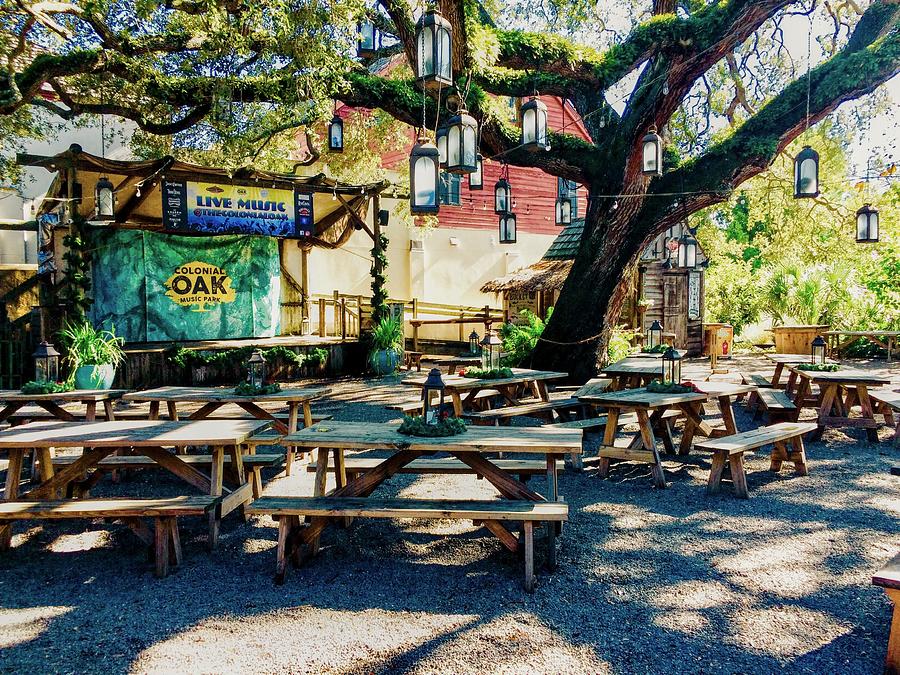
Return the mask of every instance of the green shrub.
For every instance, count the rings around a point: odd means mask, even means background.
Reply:
[[[90,322],[85,321],[78,323],[69,323],[59,334],[67,354],[65,358],[73,370],[83,365],[100,365],[109,364],[117,366],[124,360],[123,339],[115,335],[114,326],[110,331],[95,328]]]
[[[607,348],[607,356],[609,364],[628,357],[632,350],[631,339],[634,337],[635,331],[625,329],[622,325],[613,330]]]
[[[500,330],[500,336],[503,342],[502,349],[505,354],[502,362],[504,366],[510,366],[515,367],[528,363],[530,357],[538,342],[553,311],[552,307],[547,309],[547,318],[543,320],[530,310],[521,310],[520,315],[524,320],[521,324],[505,323]]]

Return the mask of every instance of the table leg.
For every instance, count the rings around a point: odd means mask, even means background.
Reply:
[[[177,406],[175,401],[166,401],[169,419],[172,421],[179,421],[179,418],[177,410]]]
[[[298,422],[298,402],[294,401],[288,402],[289,414],[288,427],[289,433],[293,433],[297,430]],[[294,457],[296,450],[296,446],[286,446],[285,471],[285,475],[290,477]],[[304,418],[306,427],[311,425],[306,421],[305,408],[304,410]],[[305,453],[301,453],[301,460]]]
[[[831,416],[832,409],[835,404],[835,399],[838,395],[838,385],[830,383],[820,383],[821,395],[821,403],[819,411],[819,423],[817,429],[812,436],[813,440],[818,440],[822,437],[825,427],[822,422],[826,418]]]
[[[24,402],[20,403],[11,403],[5,406],[0,413],[0,422],[4,421],[14,414],[23,407],[26,406]]]
[[[96,419],[96,401],[91,400],[85,402],[86,407],[85,410],[85,420],[88,422],[94,422]]]
[[[791,421],[796,422],[799,418],[804,406],[807,402],[807,399],[811,389],[809,381],[805,378],[800,378],[794,400],[796,411],[793,413]],[[792,377],[796,376],[792,371]]]
[[[702,406],[698,401],[691,403],[687,403],[676,406],[685,414],[685,424],[679,449],[679,455],[688,455],[692,444],[693,439],[697,432],[703,433],[702,426],[704,423],[701,416]]]
[[[783,373],[784,367],[784,363],[776,363],[774,373],[772,379],[772,388],[779,388],[780,379]],[[789,388],[787,388],[788,394],[789,392]]]
[[[860,404],[863,419],[870,419],[874,424],[876,422],[871,400],[868,394],[867,386],[863,384],[858,384],[855,390]],[[866,428],[867,440],[872,443],[876,443],[878,439],[876,427]]]
[[[547,382],[543,380],[537,381],[537,386],[539,394],[540,399],[545,402],[549,402],[550,398],[548,389]]]
[[[556,456],[549,454],[546,456],[547,466],[547,499],[554,502],[559,500],[558,489],[558,481]],[[544,523],[547,534],[547,568],[551,571],[555,571],[557,564],[556,539],[557,533],[557,523],[548,521]]]
[[[724,422],[726,433],[729,435],[733,435],[739,432],[735,420],[730,396],[724,395],[717,398],[719,408]]]
[[[455,390],[451,392],[451,398],[454,410],[454,415],[458,418],[462,418],[464,412],[462,400],[459,393]]]
[[[150,402],[149,416],[148,419],[151,420],[158,420],[159,418],[160,402],[155,400]]]
[[[603,446],[614,447],[616,434],[618,429],[618,420],[620,413],[619,408],[609,408],[607,412],[607,421],[604,432]],[[608,477],[610,465],[610,458],[606,457],[601,457],[599,461],[599,467],[598,472],[600,477],[604,478]]]
[[[651,466],[651,472],[654,479],[654,483],[656,487],[661,488],[667,487],[663,469],[656,445],[656,441],[647,411],[639,408],[636,412],[641,433],[643,444],[645,449],[652,453],[655,462]]]
[[[103,401],[104,411],[107,421],[115,421],[115,416],[113,404],[111,400],[106,399]]]
[[[246,481],[246,476],[242,456],[242,449],[240,445],[230,445],[228,450],[231,461],[231,470],[235,477],[237,487],[240,488]],[[245,504],[240,505],[240,516],[245,522],[249,519],[245,512]]]
[[[9,450],[8,457],[7,477],[4,493],[4,501],[10,501],[15,500],[18,495],[25,452],[25,448],[13,448]],[[6,551],[11,547],[12,523],[8,522],[0,526],[0,551]]]
[[[33,402],[48,412],[58,419],[65,421],[77,421],[75,416],[60,406],[50,401],[43,400]]]
[[[212,449],[210,482],[210,495],[214,497],[220,497],[222,494],[222,484],[224,465],[224,446],[213,446]],[[212,551],[217,547],[220,521],[216,508],[209,515],[209,547]]]

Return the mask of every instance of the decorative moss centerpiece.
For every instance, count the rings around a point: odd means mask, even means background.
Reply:
[[[669,345],[665,344],[660,344],[653,347],[646,347],[642,348],[640,353],[649,354],[658,354],[664,353],[668,349]]]
[[[463,433],[468,429],[465,423],[462,419],[454,417],[441,417],[436,424],[431,425],[427,424],[422,416],[404,416],[403,421],[398,429],[399,433],[410,436],[427,437],[444,437],[458,435]]]
[[[821,364],[801,363],[796,366],[797,370],[819,372],[837,372],[842,367],[838,364]]]
[[[684,384],[676,384],[672,383],[666,384],[656,378],[647,385],[646,390],[651,393],[669,394],[688,393],[696,391],[692,385]]]
[[[282,389],[278,383],[274,383],[261,387],[257,387],[249,382],[245,381],[240,383],[235,387],[234,392],[236,395],[243,396],[255,396],[279,393]]]
[[[21,387],[22,394],[52,394],[73,391],[74,387],[70,384],[65,382],[45,382],[29,381]]]
[[[487,369],[471,368],[467,368],[460,374],[465,377],[476,379],[484,379],[488,380],[493,379],[504,379],[514,377],[513,371],[509,368]]]

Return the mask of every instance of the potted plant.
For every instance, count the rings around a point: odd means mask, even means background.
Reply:
[[[117,366],[124,360],[123,339],[115,335],[114,330],[97,330],[87,320],[77,324],[69,324],[59,333],[67,354],[66,359],[73,372],[75,388],[80,390],[103,389],[111,389]]]
[[[404,349],[404,340],[403,323],[400,318],[385,317],[375,325],[372,335],[372,345],[368,360],[371,368],[377,375],[384,375],[392,373],[398,369]]]

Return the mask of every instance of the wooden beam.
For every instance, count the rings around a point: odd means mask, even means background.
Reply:
[[[157,172],[156,176],[149,185],[144,185],[144,189],[140,191],[140,194],[136,191],[116,214],[115,219],[115,223],[121,223],[128,219],[131,214],[142,204],[147,200],[151,192],[155,192],[157,188],[162,180],[161,174],[174,164],[175,160],[174,157],[166,156],[163,161]]]

